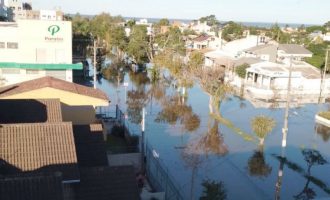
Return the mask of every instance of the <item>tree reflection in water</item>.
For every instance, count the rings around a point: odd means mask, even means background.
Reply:
[[[204,180],[202,184],[202,185],[204,189],[203,194],[200,198],[200,200],[223,200],[227,199],[227,193],[224,186],[224,183],[220,181],[220,182],[213,181],[209,180]]]
[[[316,197],[316,193],[313,188],[309,187],[310,182],[311,182],[316,186],[317,186],[321,189],[328,194],[330,194],[330,189],[328,185],[321,180],[313,176],[312,175],[311,170],[313,166],[322,165],[324,165],[328,163],[320,153],[319,151],[312,149],[304,149],[303,148],[302,153],[307,164],[307,171],[305,171],[302,167],[295,163],[286,159],[281,156],[273,155],[275,158],[279,160],[281,165],[280,169],[284,170],[283,169],[284,164],[285,165],[290,169],[298,173],[303,177],[306,179],[306,183],[303,188],[302,191],[295,195],[293,197],[298,200],[304,200],[313,199]],[[281,181],[283,179],[278,179],[277,183],[276,184],[276,199],[280,199],[280,193],[282,184]]]
[[[146,90],[146,85],[151,81],[148,77],[146,72],[141,72],[135,73],[131,71],[129,74],[131,80],[135,86],[135,89],[133,89],[127,92],[127,113],[131,122],[137,124],[141,123],[142,119],[142,110],[146,105],[148,101],[148,94]]]
[[[263,151],[258,150],[256,151],[255,151],[253,155],[248,161],[248,167],[249,173],[251,176],[266,177],[271,173],[272,169],[273,168],[266,163]]]
[[[318,135],[319,134],[321,136],[324,142],[328,142],[330,138],[330,128],[321,124],[316,124],[315,127],[315,129]]]
[[[251,122],[251,124],[253,131],[259,139],[259,145],[258,150],[256,150],[252,156],[248,161],[248,168],[250,176],[266,177],[271,173],[272,169],[272,167],[267,164],[265,160],[264,151],[264,141],[267,136],[273,129],[275,125],[275,121],[271,118],[264,116],[256,116]]]
[[[162,109],[158,114],[155,120],[156,122],[163,123],[167,123],[171,125],[174,125],[178,122],[183,125],[184,129],[187,131],[191,132],[195,130],[199,127],[200,123],[200,120],[199,116],[194,113],[193,112],[192,107],[185,104],[182,100],[182,99],[179,95],[175,94],[175,95],[168,97],[163,98],[161,105],[162,105]]]
[[[295,199],[304,200],[310,199],[314,199],[316,196],[316,195],[315,191],[311,188],[309,186],[311,179],[313,179],[313,177],[311,174],[311,168],[314,166],[319,165],[323,165],[327,163],[327,162],[319,152],[319,151],[311,149],[305,149],[301,151],[307,164],[307,173],[305,176],[307,179],[307,181],[302,191],[298,194],[294,196]]]

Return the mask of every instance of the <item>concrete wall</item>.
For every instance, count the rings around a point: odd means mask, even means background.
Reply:
[[[62,111],[63,121],[67,121],[70,122],[70,121],[75,125],[83,125],[95,123],[96,120],[95,115],[95,110],[93,106],[70,106],[62,103],[61,106]]]
[[[47,88],[43,88],[22,93],[2,98],[0,99],[51,99],[49,98],[56,99],[60,99],[61,103],[63,103],[72,106],[81,106],[90,105],[95,107],[98,106],[107,106],[109,105],[108,101],[91,97],[77,94],[57,89],[51,88],[45,87]]]
[[[6,73],[5,70],[7,69],[1,69],[0,67],[0,78],[2,78],[2,80],[0,83],[0,87],[18,83],[35,79],[43,77],[48,75],[49,76],[50,71],[42,70],[36,70],[16,69],[9,69],[12,70],[19,72],[14,74],[12,73]],[[73,80],[72,70],[57,70],[57,75],[52,75],[52,77],[58,78],[67,81],[72,82]]]

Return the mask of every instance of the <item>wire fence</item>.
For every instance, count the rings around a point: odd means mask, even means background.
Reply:
[[[175,179],[170,175],[168,170],[162,162],[157,155],[157,153],[147,142],[146,147],[146,171],[148,178],[149,181],[153,188],[157,190],[158,191],[164,191],[165,193],[165,199],[168,200],[183,200],[182,194],[180,193],[180,189],[177,187],[180,185],[175,183]]]
[[[149,181],[153,188],[157,191],[161,191],[165,192],[165,200],[183,200],[182,194],[180,193],[179,184],[175,183],[175,179],[170,175],[168,170],[165,166],[163,162],[158,158],[156,151],[152,148],[150,144],[146,143],[145,146],[146,171]],[[131,124],[127,119],[127,115],[120,109],[118,105],[114,106],[96,108],[96,112],[97,116],[102,119],[115,120],[117,124],[121,125],[121,126],[125,127],[125,134],[127,140],[132,136],[139,136],[141,143],[141,131],[138,125]],[[120,148],[118,151],[122,151]],[[139,145],[140,149],[142,147]]]

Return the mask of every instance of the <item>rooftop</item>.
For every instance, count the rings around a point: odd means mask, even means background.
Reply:
[[[82,95],[96,98],[101,99],[107,101],[109,100],[106,94],[100,90],[99,89],[95,89],[77,84],[73,83],[47,76],[48,77],[43,77],[41,78],[28,81],[0,88],[0,98],[8,97],[9,96],[26,92],[34,90],[48,87],[65,91]]]
[[[0,177],[0,200],[22,200],[26,199],[41,200],[63,200],[62,181],[62,177],[60,173],[56,173],[52,174],[37,174],[34,176],[28,176],[22,175],[16,176]]]
[[[2,124],[0,128],[0,159],[4,164],[0,165],[1,169],[0,171],[2,175],[12,175],[24,173],[49,172],[62,172],[64,180],[79,180],[79,175],[76,152],[71,123],[62,122],[60,123],[41,123],[19,124]]]
[[[76,148],[77,153],[78,163],[80,167],[87,167],[106,166],[108,165],[108,161],[106,152],[106,148],[103,136],[103,129],[101,124],[93,124],[89,125],[74,125],[73,130]]]
[[[62,122],[62,116],[61,107],[59,99],[43,99],[39,100],[29,99],[14,99],[12,100],[0,99],[0,124],[6,124],[25,123],[58,122]]]
[[[212,36],[204,35],[206,34],[202,35],[201,35],[195,38],[194,39],[195,42],[201,42],[206,40],[210,38]]]
[[[138,190],[133,166],[122,166],[118,167],[100,167],[81,169],[81,181],[78,188],[76,190],[77,198],[80,200],[107,200],[111,199],[118,200],[135,200],[139,199],[139,194]]]
[[[278,50],[282,50],[287,54],[312,54],[312,52],[311,52],[305,48],[299,45],[295,44],[279,44],[278,49]]]

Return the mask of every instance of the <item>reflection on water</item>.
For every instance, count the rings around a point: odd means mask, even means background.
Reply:
[[[279,178],[276,185],[276,199],[279,199],[282,183],[281,185],[283,173],[283,166],[286,165],[290,169],[295,172],[299,173],[302,177],[306,179],[306,183],[302,189],[298,194],[294,195],[294,199],[301,200],[314,199],[317,195],[314,188],[310,187],[311,182],[317,187],[324,191],[326,193],[330,195],[330,188],[327,183],[316,177],[312,175],[311,168],[320,165],[324,165],[328,163],[318,150],[310,149],[303,149],[301,152],[307,165],[307,170],[306,170],[298,164],[285,158],[281,156],[272,155],[280,161]]]
[[[316,123],[315,127],[317,134],[319,134],[322,138],[324,142],[328,142],[330,138],[330,127],[325,126],[321,124]]]
[[[282,108],[255,108],[248,100],[232,96],[230,88],[224,84],[222,72],[208,71],[195,77],[201,84],[192,85],[188,75],[181,77],[177,74],[173,76],[166,72],[160,74],[156,81],[151,79],[147,72],[127,72],[123,71],[125,76],[117,79],[118,75],[114,75],[114,81],[102,81],[101,88],[108,93],[112,99],[118,94],[121,99],[125,98],[124,87],[120,87],[117,83],[129,82],[129,87],[127,88],[126,111],[130,123],[139,125],[142,118],[141,112],[143,107],[147,108],[146,133],[146,138],[159,153],[159,159],[163,161],[171,174],[176,178],[185,199],[273,199],[274,195],[276,199],[310,199],[314,197],[326,197],[330,196],[329,186],[330,182],[329,176],[324,175],[329,172],[320,156],[325,160],[329,160],[330,155],[328,146],[330,134],[329,128],[314,124],[314,114],[327,107],[323,105],[306,105],[292,110],[290,114],[288,140],[287,158],[280,156],[281,146],[281,127],[284,114]],[[268,116],[277,123],[269,126],[270,130],[260,125],[253,127],[253,119],[258,116]],[[314,151],[300,151],[299,147],[313,146]],[[168,129],[179,134],[168,134]],[[315,130],[320,137],[311,134]],[[116,94],[116,88],[120,88],[120,92]],[[176,148],[181,143],[181,148]],[[257,128],[263,128],[261,132]]]
[[[224,185],[224,183],[220,181],[220,182],[213,181],[209,180],[204,180],[202,183],[202,187],[204,188],[202,196],[201,195],[200,200],[223,200],[227,199],[227,196],[226,191]]]
[[[256,151],[255,151],[251,158],[248,160],[248,164],[249,174],[252,176],[262,177],[266,177],[271,174],[272,169],[273,168],[266,163],[263,151],[258,150]]]
[[[161,101],[162,110],[159,112],[155,120],[156,122],[161,123],[167,123],[171,125],[175,125],[178,122],[183,125],[184,129],[187,131],[191,132],[195,130],[199,127],[200,123],[200,120],[198,116],[194,113],[193,112],[192,107],[185,104],[185,97],[182,97],[176,94],[176,95],[164,97]]]

